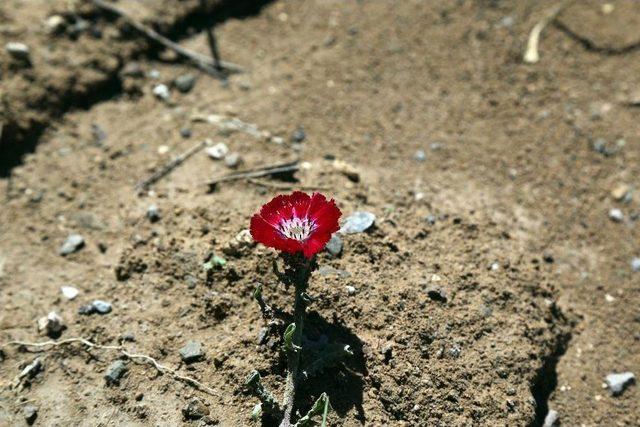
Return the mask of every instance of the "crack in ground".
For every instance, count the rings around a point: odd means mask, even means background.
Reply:
[[[117,66],[105,71],[104,78],[98,80],[80,90],[72,86],[66,88],[58,93],[48,94],[45,107],[38,111],[42,115],[36,119],[32,119],[26,127],[19,124],[19,118],[11,115],[5,116],[0,134],[0,177],[9,177],[13,168],[21,164],[24,155],[34,152],[43,134],[52,121],[60,119],[68,112],[79,108],[88,109],[101,102],[114,98],[123,92],[122,81],[120,74],[126,62],[140,56],[155,57],[162,51],[163,47],[149,41],[140,48],[134,48],[125,54],[114,52],[111,57],[117,60]],[[223,0],[220,4],[214,4],[216,8],[208,7],[210,14],[203,14],[198,5],[169,25],[161,25],[163,34],[175,41],[189,35],[189,29],[202,30],[216,25],[232,18],[243,19],[258,15],[265,6],[275,0],[259,0],[227,1]],[[92,11],[93,20],[113,20],[103,12]],[[132,40],[143,39],[141,34]],[[38,82],[44,86],[47,82]],[[16,109],[22,109],[19,104]]]
[[[564,331],[556,336],[555,342],[553,344],[553,351],[543,358],[541,367],[537,371],[531,387],[531,392],[536,404],[535,407],[535,417],[529,427],[543,427],[546,416],[549,412],[549,399],[558,386],[558,376],[557,367],[560,360],[565,354],[573,335],[576,326],[574,321],[569,321],[561,311],[555,306],[553,312],[555,318],[560,320],[566,322],[568,330]]]

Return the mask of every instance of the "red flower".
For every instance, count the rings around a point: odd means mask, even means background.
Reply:
[[[251,236],[258,242],[281,251],[289,253],[303,252],[305,257],[310,258],[324,248],[334,232],[339,230],[338,218],[342,215],[333,198],[328,201],[324,195],[315,192],[310,196],[305,193],[297,191],[289,195],[279,195],[263,206],[260,211],[252,217],[250,227]]]

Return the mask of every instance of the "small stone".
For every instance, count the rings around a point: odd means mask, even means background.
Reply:
[[[187,93],[191,91],[196,83],[196,77],[192,74],[184,74],[175,78],[173,83],[178,90],[183,93]]]
[[[634,272],[640,272],[640,257],[634,257],[631,261],[631,267]]]
[[[157,151],[159,155],[163,155],[169,152],[170,151],[170,147],[166,145],[160,145],[157,150]]]
[[[63,16],[59,15],[52,15],[46,19],[45,23],[46,27],[48,33],[52,34],[56,34],[62,32],[66,26],[66,22]]]
[[[624,220],[624,216],[623,212],[619,209],[618,208],[614,208],[609,210],[609,217],[612,221],[617,222],[621,222]]]
[[[415,161],[424,162],[426,159],[426,154],[424,150],[420,149],[415,152],[413,157]]]
[[[500,269],[500,264],[498,262],[494,262],[489,266],[489,270],[494,271],[496,271]]]
[[[67,300],[72,300],[76,298],[79,293],[78,289],[72,286],[62,286],[60,289],[65,298],[69,299]]]
[[[180,130],[180,136],[186,139],[190,138],[192,136],[192,132],[191,128],[185,127],[181,129]]]
[[[239,153],[235,152],[233,152],[226,155],[224,161],[225,161],[225,165],[230,168],[235,168],[239,166],[242,162],[242,159]]]
[[[185,420],[196,420],[204,417],[210,415],[210,410],[197,398],[192,398],[182,409],[182,413]]]
[[[257,342],[258,345],[262,345],[266,343],[269,336],[269,328],[267,327],[262,327],[258,333]]]
[[[144,72],[139,62],[128,62],[123,68],[121,72],[122,77],[140,78],[144,77]]]
[[[435,300],[433,301],[446,302],[447,300],[447,294],[441,287],[437,286],[429,286],[426,290],[426,292],[430,299]]]
[[[346,234],[353,234],[363,232],[370,228],[374,223],[376,217],[373,213],[364,211],[359,211],[361,212],[356,212],[347,217],[342,226],[339,232]]]
[[[127,367],[124,361],[120,360],[117,360],[110,365],[107,370],[104,377],[108,385],[118,384],[120,380],[127,371]]]
[[[318,269],[318,274],[325,276],[335,275],[340,277],[345,278],[350,276],[350,273],[344,270],[336,269],[333,267],[325,265],[324,265],[319,268]]]
[[[617,396],[623,393],[627,387],[635,382],[635,375],[631,372],[625,372],[623,373],[615,373],[607,375],[605,379],[607,387],[609,388],[613,396]]]
[[[615,187],[611,192],[611,196],[617,201],[623,201],[626,197],[629,192],[630,192],[630,188],[628,185],[624,184],[620,184]]]
[[[247,229],[241,231],[230,241],[224,246],[222,250],[224,254],[231,256],[241,256],[248,249],[253,247],[257,244],[253,239],[249,230]]]
[[[38,332],[42,335],[46,335],[50,337],[55,338],[59,337],[62,332],[66,327],[63,320],[56,312],[52,311],[48,315],[43,317],[38,320],[37,325]]]
[[[557,411],[550,409],[552,410],[549,410],[544,420],[544,422],[543,427],[554,427],[558,426],[559,419],[559,415]]]
[[[325,248],[332,256],[336,257],[340,255],[342,251],[343,247],[343,243],[341,238],[336,234],[334,234],[329,241],[325,247]]]
[[[59,255],[65,256],[73,253],[81,249],[85,245],[84,239],[81,235],[77,234],[70,234],[60,248],[59,251]]]
[[[151,204],[147,209],[146,216],[149,220],[150,222],[154,223],[160,220],[160,212],[158,207],[154,204]]]
[[[352,296],[356,294],[356,288],[352,286],[346,286],[345,288],[349,296]]]
[[[429,147],[431,151],[437,151],[441,149],[442,149],[443,146],[444,145],[438,142],[433,142],[435,143],[431,143]]]
[[[296,143],[300,143],[304,141],[306,137],[306,133],[302,127],[298,127],[294,132],[291,137],[291,141]]]
[[[174,84],[177,89],[182,93],[186,93],[190,92],[193,88],[196,82],[196,78],[193,74],[187,73],[189,74],[184,74],[179,76],[174,80]]]
[[[35,421],[37,417],[38,413],[38,408],[32,405],[25,405],[22,410],[22,413],[24,418],[28,425],[32,425]]]
[[[201,360],[204,356],[201,343],[196,341],[189,341],[186,345],[179,350],[180,355],[183,361],[187,363],[192,363]]]
[[[356,183],[360,181],[360,173],[356,167],[348,163],[341,160],[333,160],[332,165],[335,170],[343,175],[353,182]]]
[[[100,314],[107,314],[111,312],[112,310],[112,306],[110,303],[100,300],[94,300],[91,304],[95,311],[96,312]]]
[[[613,297],[613,296],[609,294],[605,294],[605,301],[610,303],[615,301],[615,297]]]
[[[437,219],[435,215],[431,214],[425,217],[425,221],[431,225],[435,224]]]
[[[384,357],[385,362],[389,362],[392,359],[393,355],[393,344],[391,343],[387,343],[381,350],[381,352]]]
[[[42,360],[40,358],[36,358],[29,364],[23,368],[19,375],[20,378],[32,378],[36,376],[43,368]]]
[[[163,101],[169,101],[170,97],[170,91],[167,85],[163,84],[158,84],[154,86],[153,91],[154,96]]]
[[[206,154],[211,158],[215,160],[219,160],[224,159],[227,154],[229,150],[226,144],[222,143],[219,143],[215,145],[206,149]]]
[[[28,61],[30,58],[30,49],[26,44],[18,42],[10,42],[5,45],[5,50],[13,57],[17,59]]]
[[[159,79],[161,76],[161,75],[160,71],[156,69],[153,69],[148,72],[148,77],[155,80]]]
[[[449,353],[452,357],[457,358],[459,357],[461,353],[461,348],[456,345],[453,346],[453,347],[449,349]]]
[[[513,16],[509,15],[505,16],[500,20],[500,26],[507,28],[511,28],[514,25],[515,19]]]
[[[88,304],[88,305],[81,306],[78,310],[78,314],[83,315],[89,315],[95,313],[96,311],[92,304]]]

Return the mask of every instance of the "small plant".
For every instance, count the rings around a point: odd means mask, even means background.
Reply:
[[[315,425],[312,418],[322,416],[321,426],[326,426],[327,414],[330,408],[329,397],[323,392],[310,410],[295,423],[291,421],[294,411],[296,389],[300,381],[308,378],[346,355],[352,355],[348,346],[340,345],[326,345],[320,349],[303,348],[303,329],[307,306],[313,301],[307,292],[312,271],[317,267],[316,254],[324,248],[334,232],[338,231],[341,213],[334,200],[327,200],[324,195],[317,193],[310,195],[300,192],[294,192],[289,195],[279,195],[263,206],[259,212],[252,217],[250,229],[251,234],[256,241],[280,251],[280,255],[284,262],[284,272],[280,271],[274,258],[273,263],[274,272],[287,289],[294,287],[295,297],[293,322],[286,327],[283,337],[283,349],[287,354],[288,365],[284,397],[281,403],[265,388],[257,371],[251,373],[246,382],[247,388],[260,399],[253,412],[254,419],[259,419],[263,413],[282,418],[280,427],[301,427]],[[262,294],[262,286],[258,285],[254,293],[256,299],[265,318],[273,320],[276,315],[275,311],[264,301]]]

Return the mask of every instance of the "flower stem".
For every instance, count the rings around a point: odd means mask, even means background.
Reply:
[[[306,306],[305,295],[314,260],[307,260],[300,257],[290,257],[288,264],[287,274],[289,273],[295,287],[295,294],[294,317],[295,330],[293,336],[292,345],[288,350],[288,369],[285,387],[285,392],[283,404],[284,408],[284,417],[279,427],[291,427],[291,417],[294,407],[296,386],[299,373],[300,356],[301,352],[303,327],[306,313]]]

